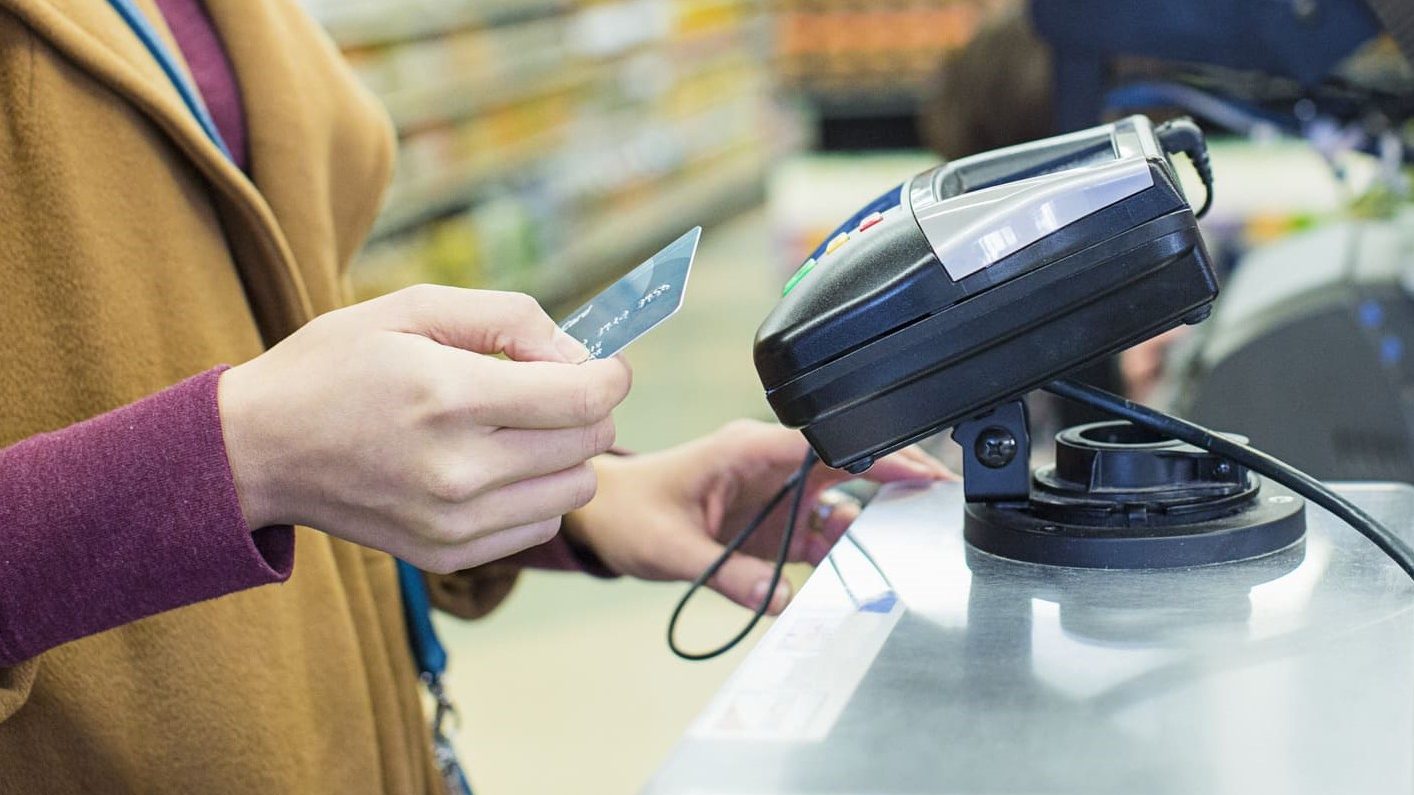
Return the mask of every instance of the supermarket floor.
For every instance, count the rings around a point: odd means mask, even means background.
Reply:
[[[505,605],[486,620],[469,624],[448,619],[439,625],[451,652],[450,687],[466,718],[457,742],[479,795],[522,795],[530,793],[622,794],[636,792],[665,756],[697,712],[739,662],[750,641],[731,654],[707,663],[687,663],[672,657],[664,642],[665,621],[683,586],[627,581],[600,582],[581,575],[529,572]],[[782,280],[773,260],[770,228],[764,211],[756,210],[705,232],[682,312],[629,350],[636,377],[634,392],[616,414],[620,444],[634,450],[656,449],[706,433],[732,418],[770,416],[750,362],[753,331],[772,305]],[[705,646],[731,634],[748,616],[713,594],[688,614],[686,638]]]

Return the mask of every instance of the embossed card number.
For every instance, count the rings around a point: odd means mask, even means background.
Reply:
[[[590,350],[590,359],[612,357],[678,311],[682,305],[689,274],[701,235],[701,227],[696,227],[635,268],[593,299],[573,312],[559,326],[580,341]]]

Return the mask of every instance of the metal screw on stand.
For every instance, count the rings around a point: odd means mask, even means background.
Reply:
[[[1006,429],[991,426],[979,435],[974,445],[974,454],[980,462],[989,468],[998,469],[1005,467],[1011,463],[1017,455],[1018,443],[1014,435]]]

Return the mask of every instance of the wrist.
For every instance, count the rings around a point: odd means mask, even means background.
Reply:
[[[265,527],[289,523],[279,519],[279,512],[275,506],[270,482],[265,476],[268,471],[259,452],[258,413],[254,408],[246,386],[248,373],[242,366],[225,370],[218,380],[217,399],[223,440],[228,463],[243,516],[252,531]]]
[[[621,573],[608,565],[593,547],[584,531],[584,515],[582,510],[564,516],[560,537],[576,567],[595,577],[604,578],[620,577]]]
[[[592,501],[589,505],[563,516],[559,537],[577,567],[595,577],[608,578],[621,576],[623,572],[609,562],[599,552],[594,540],[593,524],[601,506]],[[618,462],[632,454],[619,448],[612,448],[608,452],[592,459],[591,464],[595,469],[600,485],[600,494],[604,493],[606,481],[614,478]],[[600,497],[594,499],[602,504]]]

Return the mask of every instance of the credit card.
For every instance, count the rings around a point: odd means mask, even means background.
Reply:
[[[702,229],[696,227],[635,268],[597,296],[570,314],[560,325],[561,329],[582,342],[589,350],[591,360],[611,357],[677,312],[683,304],[690,269],[694,259]]]

